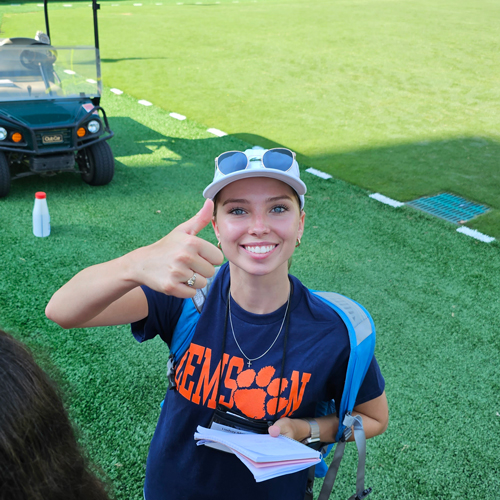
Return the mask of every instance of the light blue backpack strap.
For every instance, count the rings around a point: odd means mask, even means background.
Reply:
[[[326,472],[326,464],[322,463],[318,471],[317,477],[326,476],[318,500],[327,500],[332,490],[344,451],[346,441],[351,436],[353,428],[359,457],[357,474],[356,493],[351,499],[361,500],[371,492],[371,488],[364,488],[366,449],[366,441],[361,416],[353,417],[351,413],[354,407],[357,395],[374,354],[375,340],[375,327],[371,317],[364,307],[351,299],[333,292],[312,292],[337,312],[347,327],[350,341],[350,355],[347,368],[343,394],[341,399],[339,411],[339,428],[336,438],[338,442],[331,465]],[[331,407],[324,408],[318,404],[318,412],[330,411]],[[329,445],[327,453],[333,446]]]
[[[220,268],[217,267],[213,276],[207,280],[207,285],[202,289],[198,289],[195,296],[191,299],[184,299],[182,311],[173,333],[170,348],[170,355],[167,364],[167,376],[169,384],[169,388],[175,387],[175,367],[177,363],[182,357],[188,348],[194,335],[198,321],[210,288]]]
[[[315,295],[337,312],[347,327],[350,341],[350,352],[344,388],[339,410],[339,416],[343,421],[343,416],[354,408],[358,392],[373,357],[375,345],[375,327],[372,318],[363,306],[343,295],[332,292],[322,292],[312,291]],[[344,432],[345,427],[342,423],[336,436],[336,441],[340,440]]]
[[[175,368],[177,363],[189,347],[195,331],[200,314],[195,306],[193,300],[189,299],[184,299],[182,311],[174,331],[170,348],[170,355],[167,364],[167,377],[169,385],[169,389],[175,387]]]
[[[182,311],[174,331],[170,348],[170,352],[176,362],[180,359],[189,346],[189,345],[194,334],[194,331],[200,315],[193,302],[191,299],[184,299]]]

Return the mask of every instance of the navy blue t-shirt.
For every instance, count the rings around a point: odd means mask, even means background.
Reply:
[[[258,483],[243,463],[234,455],[196,444],[194,434],[198,425],[208,427],[215,408],[222,360],[222,372],[219,402],[252,418],[273,420],[286,416],[294,418],[314,416],[316,403],[333,399],[340,402],[350,350],[347,329],[335,311],[309,292],[295,277],[290,276],[293,286],[284,370],[277,414],[276,412],[286,327],[269,352],[249,365],[235,342],[229,321],[224,333],[224,324],[229,285],[229,268],[227,264],[222,267],[214,281],[189,348],[176,367],[176,390],[168,390],[151,444],[146,467],[145,500],[185,499],[190,500],[277,500],[303,500],[307,481],[307,470]],[[260,315],[247,312],[231,299],[231,311],[235,338],[248,359],[257,358],[268,349],[276,337],[285,315],[286,304],[273,313]],[[183,300],[143,288],[148,301],[149,313],[147,318],[132,325],[132,332],[139,343],[159,335],[169,345],[183,306]],[[357,405],[379,397],[384,391],[384,380],[374,357],[358,395]],[[222,337],[225,333],[227,340],[222,354]]]

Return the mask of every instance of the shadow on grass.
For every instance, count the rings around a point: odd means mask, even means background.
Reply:
[[[436,141],[424,141],[413,143],[401,144],[343,152],[334,152],[306,156],[297,150],[297,158],[302,168],[312,167],[327,172],[335,177],[373,192],[377,192],[403,202],[444,192],[453,193],[475,202],[488,205],[491,211],[467,223],[467,226],[476,228],[492,236],[500,237],[500,171],[498,167],[500,160],[500,143],[490,139],[474,137],[465,137]],[[232,135],[240,140],[267,148],[284,146],[267,138],[254,134],[241,133]]]
[[[477,229],[491,236],[500,237],[500,170],[498,166],[500,155],[500,143],[482,138],[468,137],[437,141],[420,142],[343,152],[336,152],[314,155],[305,155],[297,150],[297,158],[302,168],[313,167],[373,192],[378,192],[400,201],[406,201],[443,192],[453,193],[472,201],[488,205],[493,210],[468,222],[467,226]],[[207,137],[188,139],[165,135],[129,117],[110,117],[110,124],[116,135],[110,143],[116,160],[117,175],[109,186],[83,188],[113,196],[115,192],[113,186],[119,184],[124,190],[129,182],[140,182],[139,174],[127,173],[128,167],[155,168],[154,178],[162,183],[181,175],[171,168],[176,167],[182,170],[200,167],[199,182],[194,182],[198,190],[211,181],[214,158],[224,151],[241,150],[256,145],[266,148],[287,146],[258,135],[245,133],[239,133],[221,137]],[[15,181],[12,195],[26,191],[31,198],[33,192],[50,186],[50,190],[63,191],[68,187],[80,191],[82,182],[77,173],[49,178],[32,177]],[[129,162],[126,158],[132,156],[143,158]]]
[[[159,148],[164,147],[173,153],[178,158],[163,158],[167,163],[184,166],[194,165],[211,167],[207,171],[212,176],[214,165],[214,158],[224,151],[232,149],[245,149],[249,145],[242,140],[233,136],[227,136],[221,137],[213,136],[194,139],[188,139],[165,135],[129,117],[109,117],[110,126],[117,136],[126,140],[113,140],[111,144],[114,156],[122,158],[137,155],[153,155]]]
[[[35,191],[46,191],[50,208],[54,199],[71,201],[85,197],[84,210],[90,206],[95,198],[105,196],[113,208],[120,202],[120,197],[145,190],[152,193],[171,185],[180,180],[180,185],[185,186],[187,192],[194,190],[199,193],[211,180],[213,175],[214,159],[222,151],[240,149],[244,149],[248,146],[240,140],[229,136],[223,137],[212,136],[195,139],[186,139],[162,134],[128,117],[109,117],[110,126],[116,136],[109,142],[115,159],[115,175],[110,184],[103,186],[90,186],[83,182],[78,172],[43,175],[36,175],[20,178],[13,181],[9,196],[4,200],[0,200],[0,205],[9,201],[22,199],[26,206],[31,209]],[[72,231],[71,228],[61,228],[62,231]],[[193,168],[198,170],[194,173]]]

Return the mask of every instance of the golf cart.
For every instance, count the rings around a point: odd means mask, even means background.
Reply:
[[[0,39],[0,198],[8,195],[12,179],[38,174],[53,175],[58,172],[74,172],[79,174],[84,182],[94,186],[107,184],[112,180],[114,173],[114,161],[111,149],[106,141],[113,136],[104,109],[99,105],[102,90],[97,19],[98,4],[92,0],[95,47],[56,47],[51,44],[47,4],[49,0],[44,0],[44,8],[46,33],[38,32],[34,38],[23,37]]]

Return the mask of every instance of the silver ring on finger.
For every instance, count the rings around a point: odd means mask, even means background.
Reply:
[[[189,287],[193,287],[196,281],[197,276],[195,272],[193,275],[186,283]]]

